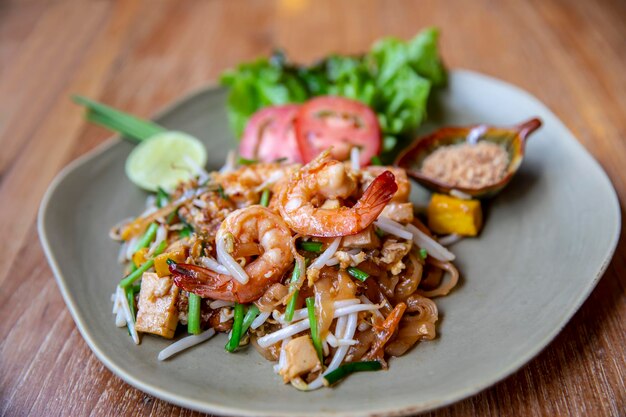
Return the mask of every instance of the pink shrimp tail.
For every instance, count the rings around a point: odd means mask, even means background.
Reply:
[[[375,221],[396,192],[398,187],[395,181],[395,177],[391,171],[387,170],[375,178],[366,190],[362,197],[358,201],[353,208],[360,216],[359,227],[361,231],[366,228]]]
[[[232,281],[224,278],[230,278],[205,268],[188,264],[173,264],[168,267],[174,279],[174,284],[186,291],[193,293],[202,297],[222,300],[227,301],[238,301],[236,296],[232,290]]]

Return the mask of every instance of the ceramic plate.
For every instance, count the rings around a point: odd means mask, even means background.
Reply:
[[[436,341],[422,343],[403,357],[391,360],[389,372],[354,375],[336,388],[304,393],[282,384],[270,365],[251,348],[235,355],[224,352],[224,334],[167,362],[157,362],[157,353],[171,342],[156,337],[144,336],[141,346],[135,346],[125,330],[114,327],[110,297],[123,271],[116,261],[118,245],[107,237],[109,229],[121,219],[140,213],[146,196],[125,178],[124,162],[133,145],[116,139],[71,163],[53,182],[42,202],[39,214],[39,230],[42,243],[67,305],[81,333],[94,353],[109,369],[130,384],[154,396],[188,408],[220,414],[259,416],[296,415],[350,416],[365,415],[399,415],[425,411],[463,399],[505,378],[530,360],[552,340],[588,296],[610,261],[619,235],[620,219],[617,195],[602,169],[551,111],[532,96],[504,82],[468,71],[453,71],[447,91],[437,94],[427,131],[439,126],[484,123],[508,126],[538,115],[545,124],[529,141],[526,160],[512,184],[491,203],[481,238],[464,240],[453,247],[463,282],[448,296],[436,300],[441,313]],[[185,131],[202,139],[210,152],[209,168],[218,168],[234,143],[228,129],[225,108],[225,90],[207,89],[187,98],[165,111],[156,121],[170,128]],[[425,192],[416,186],[415,199],[424,198]]]

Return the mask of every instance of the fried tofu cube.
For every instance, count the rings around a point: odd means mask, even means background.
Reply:
[[[436,233],[443,234],[450,234],[454,233],[465,236],[476,236],[480,231],[482,224],[482,213],[480,201],[476,200],[464,200],[440,194],[433,194],[427,209],[428,225],[430,229]]]
[[[166,260],[171,259],[177,263],[181,263],[185,261],[187,257],[185,247],[180,247],[168,252],[163,253],[155,257],[154,266],[156,273],[159,277],[170,276],[169,266]]]
[[[354,235],[344,236],[342,240],[342,246],[352,248],[364,248],[371,249],[376,248],[380,245],[380,241],[378,237],[375,232],[375,229],[372,225],[361,232]]]
[[[414,216],[412,203],[403,203],[391,202],[382,210],[381,216],[385,217],[397,222],[402,223],[409,223],[413,221]]]
[[[173,283],[173,279],[168,276],[160,277],[155,273],[147,272],[142,275],[141,287],[139,295],[137,318],[135,327],[138,332],[149,333],[155,334],[169,339],[173,338],[178,321],[177,299],[179,295],[179,288]]]
[[[286,360],[284,365],[280,371],[280,374],[286,383],[298,376],[321,369],[321,364],[309,335],[304,335],[289,341],[285,347],[286,356]]]

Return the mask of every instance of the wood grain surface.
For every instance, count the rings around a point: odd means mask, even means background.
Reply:
[[[448,67],[473,69],[512,82],[536,95],[557,114],[604,167],[617,190],[623,207],[626,203],[626,2],[620,0],[441,1],[299,0],[284,1],[152,0],[0,0],[0,251],[3,265],[0,272],[0,414],[13,416],[156,415],[186,416],[199,414],[162,402],[125,384],[98,361],[81,338],[63,302],[38,241],[35,222],[38,204],[49,183],[64,165],[108,138],[108,131],[84,123],[81,110],[67,99],[75,91],[145,117],[169,102],[198,87],[215,82],[222,70],[282,46],[294,58],[305,63],[331,52],[355,53],[365,50],[378,36],[391,35],[408,38],[427,24],[442,28],[442,50]],[[431,414],[438,416],[533,416],[550,415],[611,416],[626,415],[626,239],[623,231],[616,255],[593,294],[553,343],[519,372],[478,395]]]

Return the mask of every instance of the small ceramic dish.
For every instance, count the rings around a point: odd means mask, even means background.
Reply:
[[[476,198],[492,197],[504,188],[511,180],[520,167],[524,157],[525,146],[528,136],[542,125],[540,118],[534,118],[515,126],[508,128],[489,126],[484,124],[465,127],[444,127],[424,137],[419,138],[411,145],[401,152],[396,160],[395,165],[404,168],[410,176],[426,187],[437,192],[449,194],[453,189]],[[509,155],[508,164],[504,175],[499,181],[480,188],[469,188],[450,185],[442,182],[423,173],[421,169],[423,162],[428,156],[441,147],[466,143],[476,143],[480,141],[489,141],[501,145]]]

